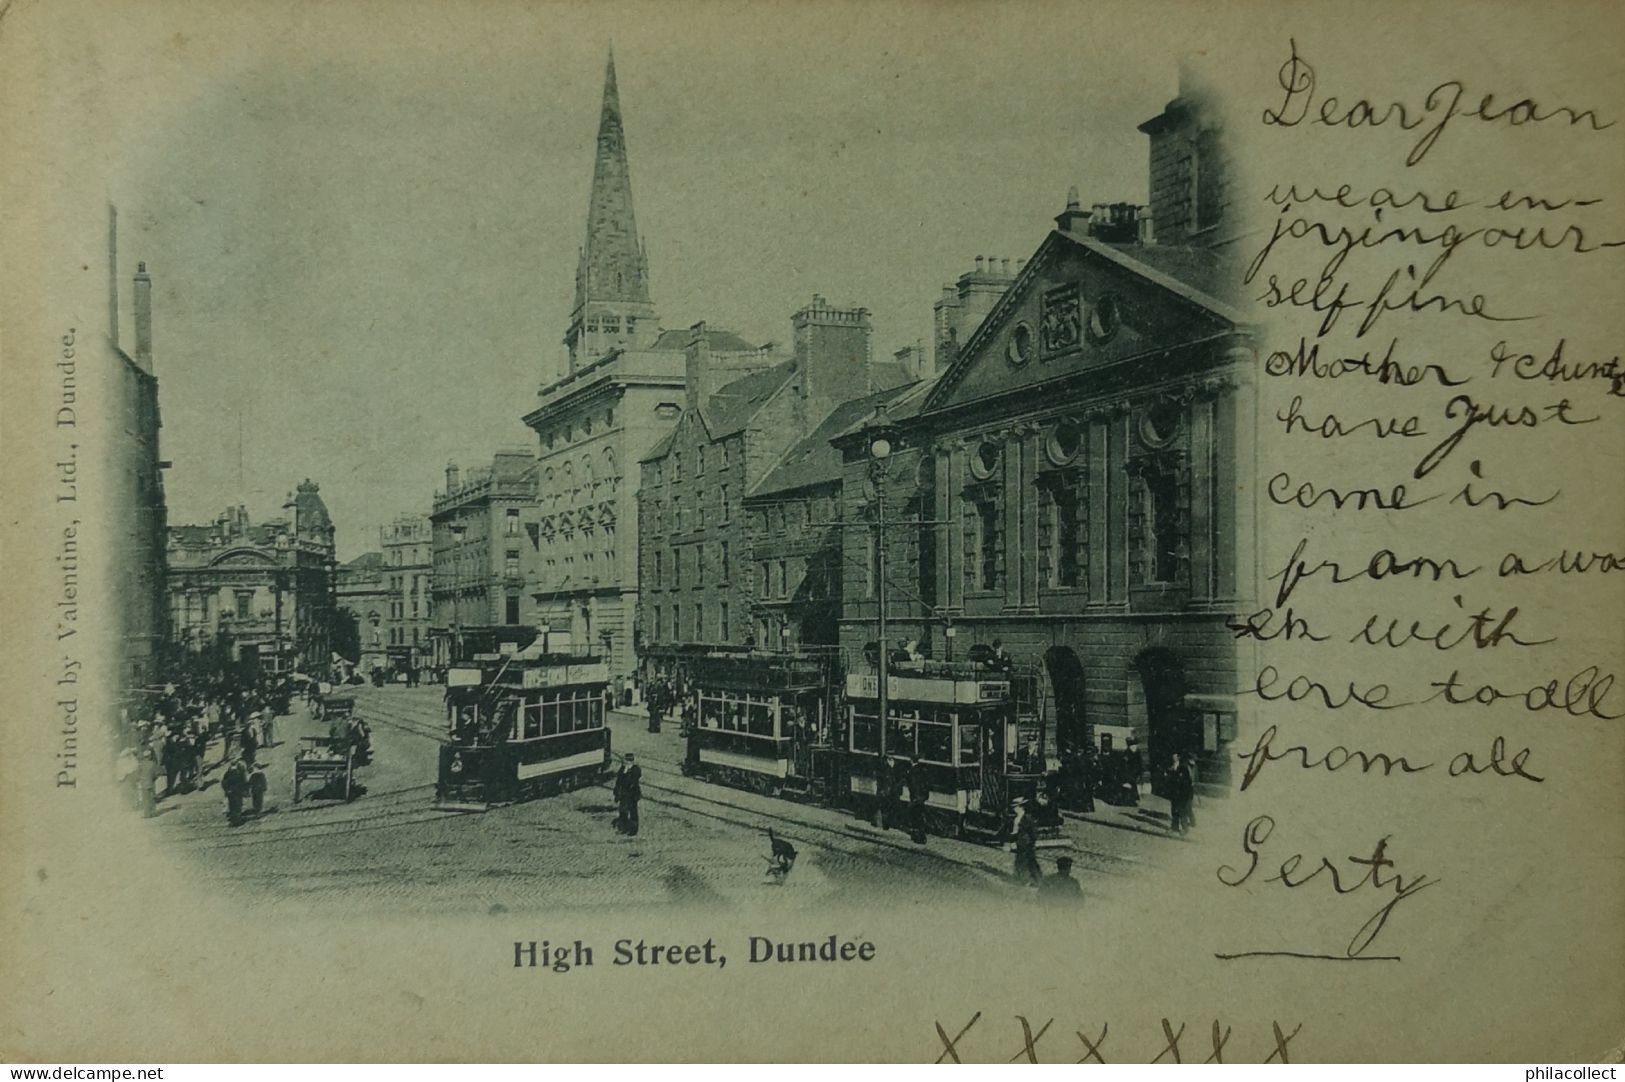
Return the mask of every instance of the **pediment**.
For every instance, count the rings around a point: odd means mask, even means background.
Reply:
[[[271,568],[276,566],[276,561],[272,556],[262,550],[249,548],[240,548],[226,551],[211,562],[210,567],[247,568]]]
[[[1010,288],[966,342],[933,391],[923,410],[931,412],[1053,382],[1062,378],[1138,358],[1153,366],[1159,354],[1233,329],[1243,320],[1239,310],[1166,270],[1188,257],[1191,266],[1206,269],[1207,253],[1170,249],[1140,253],[1054,231]]]

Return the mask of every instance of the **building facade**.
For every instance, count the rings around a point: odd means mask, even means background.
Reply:
[[[635,683],[639,578],[638,461],[671,432],[684,408],[688,345],[698,337],[712,356],[750,358],[760,352],[731,333],[703,328],[661,329],[652,299],[647,256],[636,228],[622,114],[612,57],[606,71],[585,238],[576,272],[574,304],[564,338],[567,370],[540,388],[537,405],[523,420],[536,433],[540,507],[535,549],[525,567],[532,616],[559,642],[604,655],[621,690]]]
[[[883,513],[890,528],[844,531],[845,566],[867,571],[846,576],[841,640],[851,661],[876,639],[881,598],[874,569],[876,544],[885,544],[888,638],[918,640],[927,657],[953,659],[998,640],[1011,657],[1039,672],[1052,753],[1066,772],[1088,774],[1093,755],[1136,739],[1154,780],[1177,749],[1195,759],[1202,782],[1223,784],[1237,721],[1237,654],[1227,621],[1252,604],[1252,511],[1242,479],[1251,477],[1253,338],[1223,255],[1200,244],[1151,243],[1143,208],[1120,204],[1083,210],[1074,191],[1055,227],[922,399],[885,418],[895,451],[877,482],[862,424],[840,437],[847,515]],[[1205,216],[1224,206],[1222,177],[1210,159],[1203,185],[1179,170],[1153,175],[1152,205],[1169,208],[1184,200],[1183,221],[1208,222],[1208,237],[1222,237],[1223,227]],[[1199,104],[1183,96],[1152,126],[1158,140],[1186,130],[1205,131]],[[1187,227],[1175,236],[1200,241]],[[1153,166],[1165,156],[1154,142]]]
[[[397,669],[403,666],[415,669],[423,667],[429,654],[432,600],[433,560],[432,524],[426,515],[402,515],[380,529],[381,559],[389,595],[383,621],[385,646]]]
[[[299,669],[324,672],[333,652],[331,634],[336,608],[335,530],[316,483],[306,479],[289,495],[280,518],[253,525],[243,505],[228,509],[211,524],[172,527],[169,531],[166,560],[170,623],[175,644],[191,663],[250,671]]]
[[[115,524],[112,536],[114,549],[108,562],[113,578],[108,596],[114,605],[118,679],[125,688],[158,683],[166,674],[169,606],[166,581],[167,509],[160,446],[159,384],[154,372],[152,341],[151,280],[145,263],[140,263],[133,281],[134,353],[126,352],[120,341],[116,210],[109,208],[109,323],[104,352],[82,350],[98,364],[97,377],[112,382],[106,400],[114,404],[107,463],[101,474],[109,479],[108,521]],[[75,473],[68,494],[78,499],[78,479]],[[79,368],[76,358],[65,362]],[[78,380],[77,370],[66,374]]]
[[[336,601],[340,612],[339,626],[335,630],[334,653],[353,663],[363,675],[388,664],[388,654],[385,648],[384,620],[391,597],[383,567],[383,552],[371,551],[341,565],[336,569],[335,584]]]
[[[843,536],[847,529],[867,529],[864,524],[847,521],[843,490],[842,456],[830,442],[871,415],[876,409],[922,393],[929,384],[916,382],[841,404],[806,437],[799,442],[749,491],[744,501],[745,536],[749,552],[751,641],[760,648],[794,651],[809,647],[834,647],[840,644],[839,626],[846,569]]]
[[[456,464],[447,465],[445,490],[436,494],[430,519],[431,563],[429,637],[433,666],[442,669],[466,655],[465,646],[496,628],[518,628],[535,624],[527,618],[524,563],[527,548],[534,554],[537,545],[538,463],[526,448],[496,453],[490,466],[462,473]],[[398,583],[389,590],[398,599],[401,595]]]
[[[774,649],[788,645],[783,620],[763,608],[788,600],[786,579],[770,574],[781,565],[774,556],[766,580],[749,550],[744,498],[856,390],[869,391],[908,383],[908,374],[894,362],[874,362],[868,310],[861,308],[835,308],[818,297],[792,317],[793,353],[787,358],[767,350],[718,356],[701,334],[689,342],[684,412],[670,435],[643,459],[639,502],[641,583],[639,629],[645,667],[653,672],[666,672],[683,651],[704,645],[747,645]],[[770,523],[778,521],[764,502]]]

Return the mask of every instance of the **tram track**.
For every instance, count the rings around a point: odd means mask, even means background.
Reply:
[[[809,830],[827,838],[924,858],[985,874],[1004,876],[988,862],[958,858],[940,851],[922,848],[847,825],[825,825],[789,813],[748,808],[733,800],[706,795],[689,787],[698,784],[713,785],[726,794],[773,801],[818,812],[841,814],[825,805],[813,804],[803,805],[765,797],[713,783],[698,783],[685,776],[675,760],[651,757],[645,752],[640,761],[644,769],[644,790],[665,794],[665,799],[645,796],[650,802],[744,828],[764,830],[770,825],[783,834],[787,830],[804,837]],[[1144,862],[1107,851],[1075,849],[1076,855],[1087,859],[1097,872],[1130,875]],[[650,781],[651,774],[682,782],[681,786]],[[938,838],[938,844],[965,844],[956,839]],[[835,850],[849,856],[868,855],[846,849]],[[410,716],[389,711],[396,718],[406,719]],[[597,788],[608,790],[608,783],[600,783]],[[406,723],[399,727],[415,733]],[[500,814],[500,808],[485,814]],[[978,851],[994,852],[979,846]]]
[[[755,832],[764,832],[770,826],[785,836],[848,858],[886,861],[878,850],[894,857],[924,861],[975,876],[986,886],[1008,886],[1008,877],[991,862],[943,852],[942,845],[971,844],[938,838],[938,848],[922,848],[848,825],[817,823],[811,815],[796,816],[791,809],[804,808],[811,813],[832,813],[824,805],[786,803],[784,811],[746,806],[737,799],[778,800],[719,786],[733,800],[694,791],[695,782],[683,775],[676,762],[646,755],[643,759],[645,800],[657,806]],[[319,821],[258,825],[248,830],[222,827],[178,847],[189,851],[229,850],[269,843],[299,843],[400,828],[464,817],[468,813],[436,809],[416,800],[432,798],[434,782],[368,793],[364,812]],[[359,704],[368,719],[409,736],[443,742],[443,732],[420,712],[368,696]],[[1099,850],[1078,850],[1101,874],[1128,875],[1140,862]],[[320,805],[283,810],[282,814],[300,815],[333,809],[335,805]],[[527,805],[509,805],[483,813],[500,817],[510,809]],[[586,788],[608,792],[607,781]]]

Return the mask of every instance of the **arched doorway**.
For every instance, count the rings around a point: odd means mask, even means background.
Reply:
[[[1194,742],[1199,744],[1199,735],[1193,743],[1188,714],[1185,707],[1186,681],[1183,662],[1172,650],[1153,646],[1136,657],[1134,665],[1142,682],[1148,728],[1147,749],[1153,792],[1163,796],[1163,778],[1172,755],[1177,751],[1189,756]]]
[[[1060,800],[1063,807],[1084,811],[1093,811],[1093,795],[1097,774],[1097,746],[1085,702],[1085,670],[1076,652],[1068,647],[1054,646],[1047,651],[1044,659],[1054,697],[1057,753],[1060,759]]]

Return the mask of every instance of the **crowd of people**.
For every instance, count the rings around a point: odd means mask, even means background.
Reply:
[[[263,814],[266,785],[262,752],[277,745],[276,718],[288,713],[293,687],[285,677],[264,676],[250,681],[220,677],[211,679],[195,678],[147,691],[147,697],[133,709],[126,708],[121,719],[122,744],[115,770],[118,780],[127,787],[133,806],[148,816],[156,815],[161,801],[207,787],[207,775],[219,767],[221,789],[228,801],[228,820],[235,825],[243,821],[245,800],[256,814]],[[211,749],[218,749],[219,759],[210,762]]]
[[[278,719],[289,715],[301,682],[310,716],[321,717],[320,685],[311,678],[264,674],[251,678],[228,674],[215,677],[192,677],[158,688],[146,689],[141,698],[121,715],[121,747],[115,768],[116,777],[127,792],[132,806],[147,816],[156,816],[164,800],[205,789],[218,781],[228,823],[235,826],[266,813],[267,782],[265,752],[278,746]],[[364,765],[371,756],[371,734],[363,718],[347,714],[329,719],[331,740],[351,747],[357,765]]]

